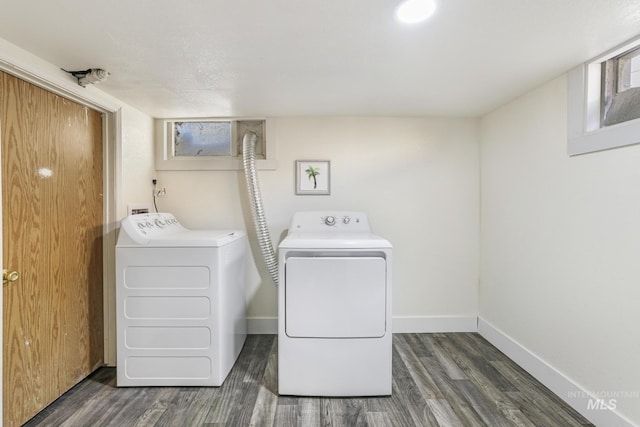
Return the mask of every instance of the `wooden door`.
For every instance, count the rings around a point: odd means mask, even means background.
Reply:
[[[3,268],[19,272],[19,280],[3,285],[3,422],[5,427],[21,425],[103,363],[102,230],[102,121],[99,113],[9,75],[0,72],[0,133],[2,156]]]

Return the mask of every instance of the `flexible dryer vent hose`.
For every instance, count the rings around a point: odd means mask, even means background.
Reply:
[[[265,216],[256,172],[255,153],[255,144],[258,136],[252,132],[246,132],[243,137],[243,164],[255,228],[260,248],[269,272],[274,283],[278,286],[278,263],[273,248]]]

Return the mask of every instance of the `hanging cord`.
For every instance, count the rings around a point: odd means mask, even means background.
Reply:
[[[255,157],[255,144],[258,136],[252,132],[246,132],[243,137],[243,164],[255,228],[260,248],[268,270],[275,285],[278,286],[278,264],[271,241],[266,219],[264,213],[256,170]]]
[[[153,203],[155,210],[156,213],[158,213],[157,201],[157,197],[159,194],[159,192],[157,190],[157,181],[155,178],[152,180],[153,188]]]

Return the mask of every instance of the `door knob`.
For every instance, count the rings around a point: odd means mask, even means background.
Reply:
[[[17,281],[19,278],[19,273],[16,271],[9,271],[5,269],[3,271],[3,284]]]

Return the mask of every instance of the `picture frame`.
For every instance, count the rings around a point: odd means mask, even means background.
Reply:
[[[295,165],[296,187],[296,195],[330,195],[330,160],[296,160]]]

